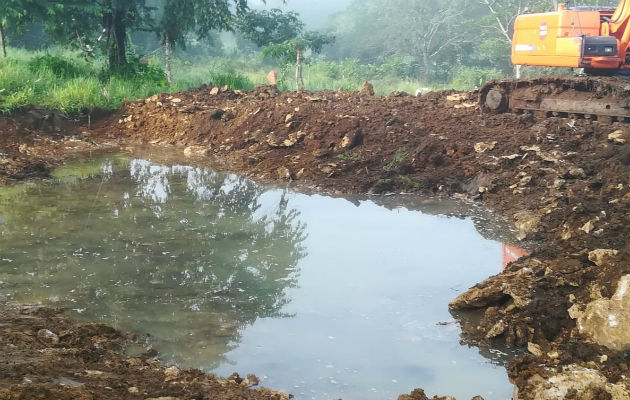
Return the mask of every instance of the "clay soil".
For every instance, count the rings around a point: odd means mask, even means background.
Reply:
[[[596,345],[583,336],[568,311],[571,307],[582,309],[593,300],[611,298],[621,277],[630,273],[630,183],[630,127],[622,122],[609,123],[583,119],[557,118],[534,119],[531,115],[487,114],[478,109],[476,92],[440,92],[414,97],[401,93],[379,98],[368,93],[339,91],[279,93],[274,87],[260,87],[249,92],[235,92],[206,86],[174,95],[157,95],[145,100],[126,104],[120,111],[90,124],[67,126],[50,113],[32,109],[0,121],[0,183],[46,177],[50,168],[81,151],[94,150],[106,145],[127,146],[150,144],[171,149],[193,164],[211,163],[215,168],[243,174],[257,180],[331,193],[364,193],[377,194],[409,192],[462,197],[482,204],[504,217],[519,231],[520,240],[533,245],[531,253],[452,301],[452,310],[479,309],[483,314],[478,324],[462,324],[462,342],[485,347],[495,341],[529,348],[531,353],[512,360],[507,372],[519,391],[519,399],[533,398],[536,383],[562,372],[568,366],[582,366],[598,372],[608,383],[628,387],[628,353]],[[97,326],[113,336],[94,360],[88,355],[105,334],[100,331],[81,337],[82,327],[48,310],[5,307],[0,324],[13,333],[3,336],[3,362],[20,366],[0,370],[1,398],[25,398],[26,377],[47,390],[59,390],[58,398],[80,398],[71,393],[90,393],[95,398],[113,398],[110,390],[118,390],[119,398],[136,396],[121,388],[137,387],[141,398],[167,396],[198,399],[230,386],[201,383],[216,380],[196,372],[187,373],[178,389],[190,384],[190,392],[169,392],[172,383],[164,382],[164,367],[143,358],[141,367],[133,366],[118,351],[126,340],[120,333]],[[71,335],[52,346],[36,339],[40,329],[67,331]],[[568,391],[567,398],[611,398],[604,389],[592,387],[583,394]],[[84,386],[55,385],[60,368],[68,368],[66,376]],[[278,396],[273,393],[254,391],[233,396]],[[404,398],[420,399],[425,395],[417,391]],[[106,375],[90,376],[85,370],[103,371]],[[597,249],[613,250],[594,258]],[[29,351],[30,346],[46,348],[44,352]],[[42,365],[57,362],[51,371]],[[630,97],[629,89],[618,95]]]

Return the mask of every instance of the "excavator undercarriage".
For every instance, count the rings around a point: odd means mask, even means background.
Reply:
[[[606,122],[630,122],[630,80],[622,77],[553,76],[530,79],[500,79],[487,82],[480,90],[479,102],[482,109],[489,112],[500,113],[510,111],[516,113],[531,113],[536,117],[544,118],[552,116],[574,118],[582,118]]]

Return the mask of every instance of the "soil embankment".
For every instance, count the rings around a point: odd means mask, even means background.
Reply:
[[[401,93],[382,98],[355,92],[280,93],[274,87],[261,87],[249,92],[222,91],[210,86],[182,93],[158,96],[128,104],[118,113],[93,126],[62,135],[55,129],[34,129],[31,120],[0,119],[0,146],[0,180],[23,179],[35,175],[44,176],[49,165],[70,154],[69,148],[97,148],[102,143],[121,144],[148,143],[173,147],[192,161],[212,159],[216,166],[260,180],[290,182],[296,186],[345,193],[427,192],[468,197],[500,213],[519,230],[521,239],[540,243],[530,255],[508,266],[505,271],[473,287],[450,304],[452,309],[482,309],[483,315],[477,326],[463,325],[463,341],[480,346],[501,339],[514,346],[526,346],[531,353],[511,361],[508,374],[519,390],[518,398],[627,398],[629,386],[628,357],[628,298],[630,203],[630,128],[626,124],[562,118],[533,119],[530,115],[482,114],[476,104],[476,93],[439,92],[415,98]],[[410,398],[420,398],[420,392],[413,392]]]

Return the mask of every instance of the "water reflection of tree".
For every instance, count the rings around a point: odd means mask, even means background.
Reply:
[[[280,317],[284,306],[288,301],[286,289],[296,285],[299,260],[305,256],[305,225],[299,221],[299,212],[289,208],[287,196],[282,192],[273,206],[265,202],[265,212],[261,211],[260,196],[267,190],[247,179],[199,168],[180,166],[166,167],[134,159],[125,171],[109,174],[113,164],[107,162],[97,190],[93,182],[81,181],[71,189],[63,185],[55,186],[10,208],[12,224],[4,226],[0,253],[13,261],[10,266],[0,263],[0,280],[10,282],[32,298],[58,296],[71,308],[86,309],[83,315],[117,321],[122,328],[141,327],[164,341],[160,344],[186,364],[187,358],[200,358],[190,363],[199,364],[201,359],[216,358],[238,342],[240,330],[260,317]],[[195,350],[180,353],[182,344]],[[14,266],[29,270],[28,276]],[[129,177],[136,183],[130,187]],[[44,219],[39,212],[46,209]]]

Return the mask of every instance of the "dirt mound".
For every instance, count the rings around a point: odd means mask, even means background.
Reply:
[[[250,92],[226,91],[207,86],[174,95],[159,95],[126,105],[117,115],[102,121],[92,131],[82,128],[94,142],[141,143],[170,146],[194,163],[212,160],[215,168],[244,174],[259,180],[282,182],[304,188],[346,193],[424,192],[465,197],[479,202],[505,216],[519,232],[519,239],[537,244],[530,255],[508,266],[506,271],[479,284],[453,301],[452,309],[482,309],[484,314],[478,324],[462,325],[464,342],[481,346],[499,339],[515,346],[527,346],[532,355],[512,361],[510,377],[525,393],[534,393],[532,377],[549,375],[548,367],[559,372],[562,367],[595,365],[610,382],[627,368],[627,353],[594,345],[575,347],[575,342],[593,342],[598,339],[575,323],[599,303],[612,300],[622,277],[630,273],[629,217],[630,129],[626,124],[562,118],[534,119],[531,115],[483,114],[477,106],[477,92],[438,92],[415,97],[399,92],[384,98],[355,92],[279,92],[273,87],[260,87]]]
[[[87,136],[80,133],[76,128],[76,121],[72,121],[65,118],[57,112],[32,107],[24,110],[10,118],[0,118],[0,184],[28,179],[47,178],[51,167],[59,164],[66,159],[75,151],[81,151],[96,147]]]

